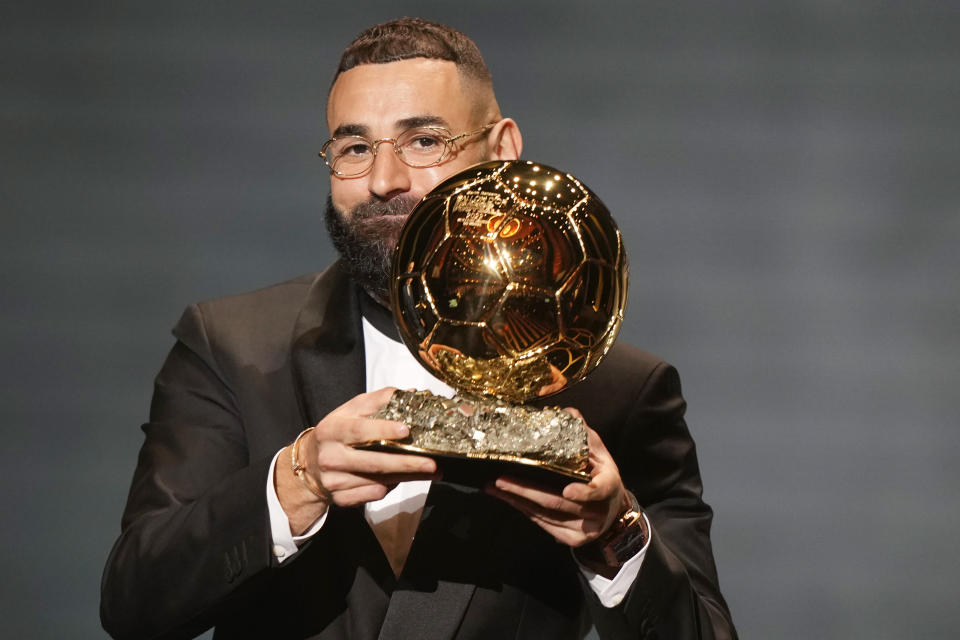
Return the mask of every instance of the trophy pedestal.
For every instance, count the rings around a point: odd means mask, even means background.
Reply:
[[[461,394],[448,398],[425,391],[407,391],[397,390],[388,404],[372,417],[403,422],[410,426],[410,435],[402,440],[379,440],[357,444],[356,448],[422,455],[434,458],[445,480],[470,486],[481,486],[503,475],[527,479],[556,488],[573,481],[589,482],[586,429],[582,420],[558,408],[537,409],[508,403],[491,397]]]

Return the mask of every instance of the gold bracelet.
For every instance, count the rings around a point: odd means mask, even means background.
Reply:
[[[299,462],[298,455],[300,440],[316,427],[309,427],[301,432],[294,441],[291,453],[291,457],[292,471],[311,492],[326,502],[332,502],[332,494],[312,477],[307,471],[306,467]]]

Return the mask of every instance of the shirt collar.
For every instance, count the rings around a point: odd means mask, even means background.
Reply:
[[[359,291],[358,293],[360,310],[362,315],[376,330],[392,340],[397,342],[401,342],[398,330],[394,322],[392,314],[390,310],[375,300],[365,291],[361,287],[357,287]]]

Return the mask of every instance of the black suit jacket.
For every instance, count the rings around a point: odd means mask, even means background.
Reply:
[[[117,638],[190,637],[215,624],[217,638],[459,638],[577,638],[593,623],[604,638],[735,638],[727,607],[719,591],[709,539],[712,512],[703,502],[694,446],[683,420],[684,406],[676,370],[648,353],[617,344],[588,380],[549,400],[552,405],[577,406],[614,455],[624,480],[645,508],[654,532],[641,572],[621,606],[604,609],[584,581],[568,551],[517,512],[483,493],[443,482],[434,482],[403,574],[395,578],[360,508],[333,508],[322,530],[281,565],[274,560],[265,491],[270,459],[307,426],[364,389],[364,358],[357,289],[336,264],[318,276],[308,276],[253,293],[190,306],[173,331],[177,341],[156,380],[150,417],[122,522],[122,532],[109,557],[102,582],[101,616],[105,628]]]

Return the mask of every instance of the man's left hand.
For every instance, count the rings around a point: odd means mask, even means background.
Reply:
[[[552,492],[541,487],[510,477],[500,477],[491,485],[486,488],[487,493],[503,500],[523,513],[561,543],[576,548],[596,539],[609,529],[612,524],[630,505],[619,471],[611,455],[596,432],[586,426],[592,477],[589,483],[571,483],[565,486],[561,493]],[[568,412],[582,419],[582,415],[576,409],[566,408]]]

